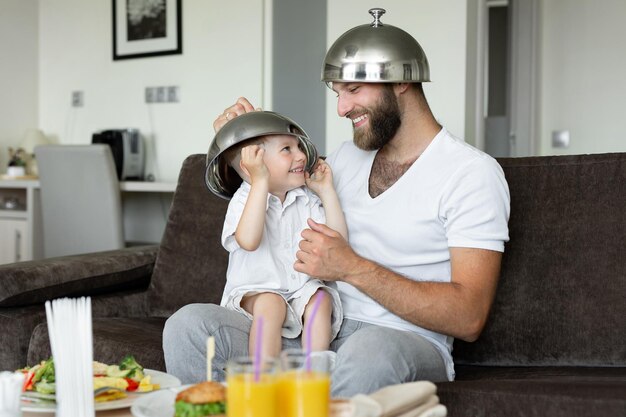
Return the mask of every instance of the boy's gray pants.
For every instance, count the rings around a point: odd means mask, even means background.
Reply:
[[[335,367],[332,374],[332,397],[350,397],[359,393],[368,394],[385,386],[411,381],[426,380],[435,382],[447,380],[445,364],[438,350],[425,338],[412,332],[397,330],[345,318],[337,338],[331,342],[331,350],[337,352]],[[166,321],[163,336],[163,346],[167,372],[181,379],[183,384],[197,383],[206,379],[206,345],[208,336],[215,336],[215,356],[213,360],[212,379],[218,381],[226,381],[225,369],[227,361],[231,358],[248,355],[248,336],[252,322],[241,314],[213,304],[190,304],[180,309]],[[301,347],[301,339],[283,339],[283,349]]]

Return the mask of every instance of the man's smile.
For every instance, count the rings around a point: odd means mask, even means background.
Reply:
[[[368,118],[368,116],[367,114],[363,114],[359,116],[352,119],[353,127],[356,128],[361,126],[365,123]]]

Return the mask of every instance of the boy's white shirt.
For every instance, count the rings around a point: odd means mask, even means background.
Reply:
[[[227,273],[227,281],[220,305],[239,310],[238,301],[244,293],[271,291],[283,295],[287,300],[309,295],[317,288],[323,285],[331,288],[330,294],[333,299],[333,335],[337,335],[343,316],[339,296],[332,285],[325,285],[305,274],[295,271],[293,267],[301,238],[301,230],[308,228],[307,221],[308,217],[319,223],[326,223],[325,212],[317,195],[305,187],[300,187],[288,192],[283,204],[277,196],[268,194],[266,214],[263,233],[259,247],[254,251],[246,251],[239,246],[234,235],[245,205],[251,186],[245,180],[231,199],[225,218],[222,234],[222,244],[226,250],[230,252]],[[294,305],[295,313],[299,315],[300,306]]]

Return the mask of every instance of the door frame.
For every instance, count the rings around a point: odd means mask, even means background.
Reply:
[[[539,150],[538,144],[539,88],[539,30],[540,0],[468,0],[466,96],[466,121],[465,125],[466,137],[473,140],[475,147],[485,150],[485,119],[487,115],[488,59],[488,7],[508,4],[509,14],[509,45],[508,104],[510,155],[514,157],[536,155]]]

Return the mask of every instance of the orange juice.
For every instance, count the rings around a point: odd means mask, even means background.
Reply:
[[[278,385],[279,417],[328,417],[329,411],[330,389],[330,378],[328,373],[298,370],[284,371],[278,378]]]
[[[227,380],[227,417],[277,417],[276,390],[277,385],[274,375],[268,374],[261,374],[258,381],[254,380],[254,374],[240,374],[228,375]]]

